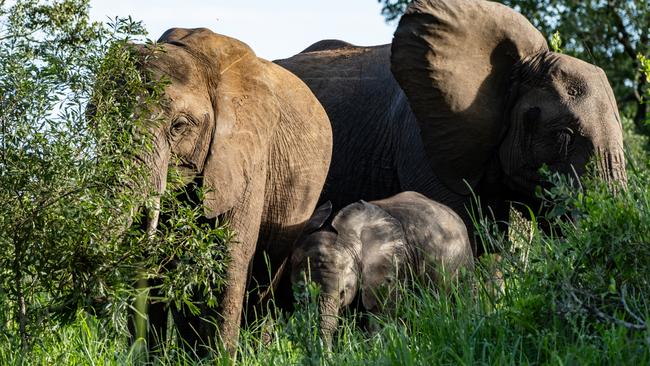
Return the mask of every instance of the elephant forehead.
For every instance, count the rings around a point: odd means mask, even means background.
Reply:
[[[212,107],[209,95],[205,89],[201,89],[193,88],[192,86],[181,83],[172,83],[166,87],[165,94],[169,103],[168,106],[171,112],[183,112],[200,116],[207,114],[210,115]]]
[[[169,104],[168,106],[172,112],[180,110],[190,111],[203,114],[210,109],[211,104],[207,81],[204,70],[198,66],[196,61],[193,56],[176,46],[165,44],[163,48],[165,52],[154,52],[150,59],[146,60],[144,66],[153,73],[155,78],[164,79],[169,80],[169,84],[165,86],[165,95]]]
[[[188,83],[194,80],[203,78],[204,71],[202,70],[194,57],[180,47],[169,44],[164,44],[161,46],[162,50],[154,50],[145,61],[144,65],[149,69],[159,76],[163,75],[169,77],[172,82]]]
[[[581,75],[585,78],[589,78],[593,79],[597,78],[601,70],[597,67],[591,64],[577,58],[562,54],[553,54],[555,59],[550,70],[552,73],[563,72],[573,75]]]
[[[347,260],[345,252],[331,246],[320,246],[307,251],[307,257],[310,264],[313,268],[323,271],[329,270],[336,271],[343,269],[349,261]]]
[[[559,84],[558,91],[562,100],[583,120],[582,127],[586,133],[591,135],[603,129],[608,131],[620,125],[620,118],[611,87],[602,69],[576,58],[564,55],[560,55],[551,68],[551,74],[555,83]]]
[[[569,92],[571,97],[575,98],[586,97],[589,93],[590,87],[598,78],[598,69],[591,65],[576,59],[562,57],[555,63],[550,70],[550,75],[553,81],[562,85],[564,92]]]
[[[337,237],[336,233],[330,232],[331,231],[320,230],[300,238],[298,242],[297,247],[307,253],[313,250],[316,250],[322,247],[330,246],[335,242]]]
[[[318,282],[322,281],[331,282],[332,284],[337,283],[337,286],[343,286],[345,282],[352,278],[356,278],[356,268],[349,255],[344,254],[339,251],[333,251],[324,256],[310,256],[308,260],[312,280]]]
[[[567,98],[572,101],[578,101],[582,99],[586,99],[599,103],[606,102],[609,108],[617,108],[606,99],[608,99],[611,88],[602,69],[579,59],[569,56],[560,54],[555,56],[549,71],[550,76],[553,82],[560,85],[560,92],[562,96]]]

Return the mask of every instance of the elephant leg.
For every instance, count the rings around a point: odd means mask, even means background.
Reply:
[[[165,303],[161,302],[156,302],[148,304],[148,310],[149,330],[147,336],[147,344],[150,351],[159,352],[166,339],[167,333],[167,324],[168,314]]]
[[[221,296],[218,312],[217,324],[220,336],[227,351],[233,354],[237,345],[244,299],[249,272],[256,246],[264,204],[264,187],[261,183],[250,185],[240,205],[226,214],[225,218],[229,224],[229,228],[236,233],[235,239],[229,244],[229,262],[227,267],[224,290]]]
[[[249,287],[248,299],[246,313],[246,321],[250,322],[265,316],[274,309],[288,311],[293,310],[293,296],[290,278],[290,265],[288,261],[293,243],[302,229],[302,224],[284,226],[276,225],[271,226],[274,230],[262,227],[256,253],[253,260],[251,281]]]
[[[216,343],[217,338],[222,340],[224,348],[232,355],[237,345],[242,310],[249,269],[255,249],[264,203],[264,185],[250,183],[247,188],[241,201],[236,207],[223,214],[219,219],[228,223],[228,228],[234,232],[235,236],[228,246],[228,263],[224,280],[225,284],[220,294],[217,308],[210,308],[198,301],[199,314],[193,315],[185,305],[179,309],[172,307],[172,314],[184,349],[200,358],[204,357],[214,350],[218,350],[222,347]]]
[[[324,157],[323,135],[311,135],[298,131],[287,136],[288,142],[280,148],[276,146],[275,151],[283,151],[282,156],[277,156],[271,159],[272,163],[269,173],[270,181],[277,182],[280,189],[267,192],[266,199],[267,209],[262,218],[259,237],[252,267],[252,280],[249,286],[246,320],[253,321],[269,314],[275,316],[279,310],[289,312],[293,310],[293,293],[290,277],[291,271],[289,259],[293,251],[294,244],[316,207],[328,169],[329,159]]]

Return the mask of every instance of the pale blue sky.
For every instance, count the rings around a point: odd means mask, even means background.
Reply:
[[[288,57],[300,51],[318,40],[332,38],[340,39],[359,45],[372,45],[390,43],[395,24],[387,25],[380,13],[381,5],[375,0],[211,0],[185,0],[181,1],[163,0],[91,0],[91,17],[95,20],[105,20],[110,17],[131,15],[135,20],[142,20],[149,32],[149,38],[156,40],[166,29],[173,27],[207,27],[216,32],[240,39],[250,45],[259,56],[270,60]]]

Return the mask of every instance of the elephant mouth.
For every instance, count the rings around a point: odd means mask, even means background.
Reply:
[[[504,180],[504,184],[511,190],[525,196],[530,196],[536,198],[534,193],[538,191],[538,187],[543,189],[549,189],[554,185],[542,171],[542,166],[524,165],[512,175],[505,175]],[[581,169],[576,168],[571,164],[564,162],[559,162],[546,165],[551,174],[559,174],[570,177],[568,183],[574,186],[579,185],[580,177],[582,173]]]
[[[554,184],[545,173],[541,173],[541,166],[533,166],[530,164],[525,164],[511,175],[505,175],[503,180],[505,185],[510,189],[521,194],[528,195],[534,195],[537,191],[539,186],[543,189],[550,189]],[[596,175],[606,181],[613,189],[618,184],[625,186],[627,180],[624,167],[624,158],[610,154],[601,153],[595,156],[596,162]],[[581,178],[585,173],[586,169],[585,165],[578,164],[577,166],[566,161],[561,161],[546,165],[551,174],[559,174],[568,178],[566,182],[574,188],[580,186]]]

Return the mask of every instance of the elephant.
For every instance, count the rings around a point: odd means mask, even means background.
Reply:
[[[147,230],[154,235],[160,215],[159,210],[160,195],[167,189],[166,179],[170,166],[178,170],[185,180],[204,189],[203,205],[205,220],[227,222],[236,238],[228,244],[228,262],[224,287],[217,309],[201,316],[214,316],[216,326],[197,317],[177,312],[174,316],[184,343],[194,348],[210,344],[219,335],[231,352],[237,343],[247,282],[260,286],[269,283],[268,272],[275,273],[290,254],[293,243],[313,211],[325,180],[331,158],[332,140],[330,122],[318,100],[301,80],[280,66],[257,57],[253,50],[243,42],[202,28],[193,29],[171,28],[157,40],[157,50],[141,45],[133,45],[135,52],[142,56],[141,68],[155,78],[165,78],[169,81],[164,90],[165,103],[154,120],[145,127],[153,140],[152,149],[143,151],[136,157],[150,174],[150,179],[155,191],[153,209],[148,214]],[[149,347],[156,344],[152,334],[165,335],[166,317],[163,304],[150,303],[149,308]],[[266,268],[266,258],[271,268]]]
[[[626,186],[627,181],[621,123],[614,95],[603,69],[567,55],[551,51],[542,35],[520,14],[502,4],[481,0],[414,0],[400,19],[391,44],[367,47],[356,46],[340,40],[319,41],[293,57],[274,61],[296,74],[310,87],[325,108],[332,124],[334,146],[330,170],[319,203],[331,201],[336,210],[359,199],[371,200],[408,190],[419,192],[454,209],[474,232],[470,210],[479,209],[499,222],[508,223],[511,202],[520,202],[537,211],[541,203],[536,194],[537,187],[548,184],[538,170],[546,165],[551,172],[583,178],[591,160],[595,158],[597,174],[616,190]],[[486,249],[475,243],[475,256],[484,253]],[[480,198],[480,206],[472,208],[474,194]]]
[[[450,280],[456,279],[462,269],[473,270],[473,254],[466,228],[460,217],[451,209],[416,192],[406,191],[385,199],[368,202],[361,200],[346,206],[332,217],[332,204],[327,202],[319,207],[310,218],[297,242],[291,258],[291,279],[294,284],[309,279],[320,286],[319,305],[320,312],[321,336],[325,344],[330,346],[340,310],[352,304],[359,294],[363,310],[376,313],[389,310],[396,293],[396,281],[409,284],[413,278],[426,285],[433,284],[445,290]]]

